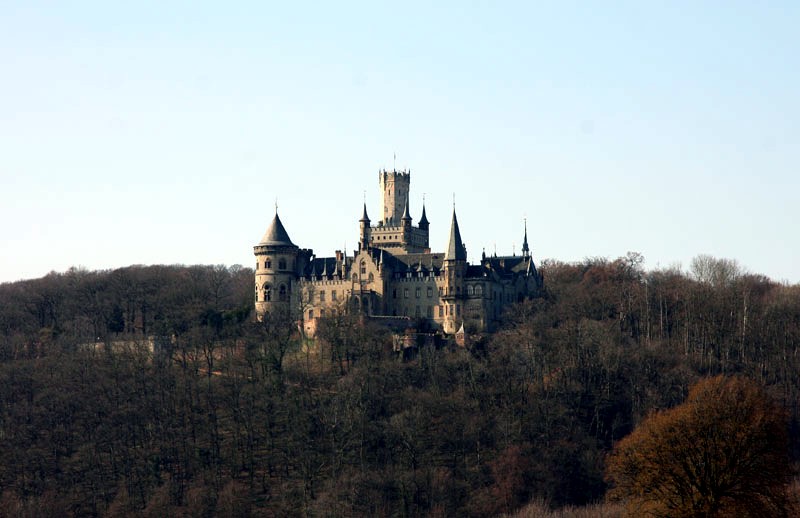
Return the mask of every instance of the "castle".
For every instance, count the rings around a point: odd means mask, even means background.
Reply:
[[[542,277],[537,271],[528,246],[526,224],[521,255],[487,257],[485,253],[475,265],[467,262],[467,251],[462,241],[454,206],[448,242],[443,252],[432,252],[429,246],[429,225],[423,201],[422,213],[417,225],[413,226],[409,207],[410,171],[379,171],[381,198],[380,219],[373,225],[364,206],[360,224],[359,247],[352,255],[337,250],[334,257],[316,257],[311,249],[302,249],[292,242],[277,213],[260,242],[253,247],[256,258],[255,281],[255,305],[257,318],[279,305],[301,311],[303,321],[308,324],[342,309],[375,318],[426,319],[430,327],[441,329],[444,333],[492,331],[496,326],[506,305],[537,294],[542,287]]]

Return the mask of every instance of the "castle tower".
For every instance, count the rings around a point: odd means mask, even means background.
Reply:
[[[257,261],[255,273],[256,315],[259,319],[268,311],[279,306],[289,307],[292,296],[293,283],[296,279],[296,272],[299,248],[292,243],[276,211],[274,218],[260,242],[254,246],[254,252]]]
[[[408,200],[410,185],[410,171],[406,172],[405,171],[399,172],[395,170],[390,172],[386,170],[379,172],[379,182],[382,193],[381,205],[380,222],[385,226],[397,226],[401,224],[401,217]]]
[[[454,207],[451,223],[450,236],[443,263],[444,282],[442,299],[448,307],[443,325],[444,331],[451,334],[456,332],[456,322],[463,319],[461,303],[464,293],[464,280],[467,268],[467,255],[461,237]]]

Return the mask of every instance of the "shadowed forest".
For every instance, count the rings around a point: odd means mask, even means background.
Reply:
[[[405,359],[393,351],[390,332],[343,311],[321,321],[315,341],[304,337],[291,310],[253,322],[253,270],[236,266],[134,266],[111,271],[73,270],[0,286],[0,511],[12,516],[214,516],[492,516],[529,510],[599,505],[613,489],[605,470],[612,447],[635,430],[650,413],[684,403],[693,385],[706,377],[740,375],[760,385],[785,414],[790,461],[800,459],[800,288],[743,272],[732,260],[696,257],[688,273],[675,269],[644,271],[641,256],[632,253],[616,260],[589,259],[577,264],[543,262],[544,296],[512,306],[503,328],[488,336],[475,336],[465,349],[449,343],[423,347]]]

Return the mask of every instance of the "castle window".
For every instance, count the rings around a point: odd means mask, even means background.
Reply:
[[[271,287],[268,285],[264,285],[264,301],[268,302],[271,301]]]
[[[265,263],[265,268],[271,268],[271,260],[269,259],[267,259]]]
[[[286,301],[287,295],[287,290],[285,285],[281,284],[279,288],[279,300],[282,301]]]
[[[427,297],[430,298],[432,297],[432,287],[429,286],[427,289]]]
[[[278,268],[281,270],[285,270],[286,268],[286,260],[282,258],[279,261]]]
[[[404,298],[406,298],[406,300],[409,296],[409,292],[408,288],[404,288]]]
[[[358,275],[355,273],[353,273],[352,276],[352,281],[354,282],[358,282]]]
[[[439,287],[439,296],[442,296],[443,294],[443,287]]]
[[[334,290],[332,290],[331,293],[331,300],[336,301],[337,299],[337,292]]]
[[[325,309],[321,309],[320,312],[320,318],[324,318],[325,316]]]
[[[429,318],[433,318],[433,307],[431,306],[427,306],[427,317]]]
[[[470,286],[467,286],[467,294],[468,296],[472,296],[474,294],[474,290],[472,285],[468,285]]]
[[[311,308],[308,312],[308,319],[310,320],[314,318],[314,310],[312,309]]]
[[[321,302],[325,302],[325,292],[326,291],[322,290],[319,293],[319,301]]]
[[[360,272],[362,276],[366,275],[366,261],[361,261],[360,266]]]
[[[370,272],[368,277],[368,281],[371,282],[375,281],[374,280],[374,276],[372,272]]]
[[[416,298],[420,298],[421,294],[421,288],[417,287],[415,291],[415,296]]]
[[[439,316],[440,318],[444,316],[444,309],[442,305],[439,305],[438,308]]]
[[[475,294],[479,296],[481,296],[483,292],[482,287],[481,285],[476,285],[475,288]]]

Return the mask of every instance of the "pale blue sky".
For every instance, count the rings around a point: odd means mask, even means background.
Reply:
[[[707,2],[338,2],[334,3],[256,2],[7,2],[0,0],[0,282],[33,277],[79,265],[94,269],[157,263],[253,263],[252,249],[272,218],[275,198],[292,241],[325,257],[344,245],[355,248],[364,190],[370,215],[378,219],[378,169],[396,166],[412,168],[412,214],[417,221],[425,192],[433,249],[445,248],[454,190],[462,235],[473,261],[482,251],[519,252],[525,215],[535,258],[574,261],[591,255],[615,258],[633,250],[644,254],[648,268],[684,265],[700,253],[735,259],[751,272],[800,283],[800,207],[800,65],[800,2]]]

